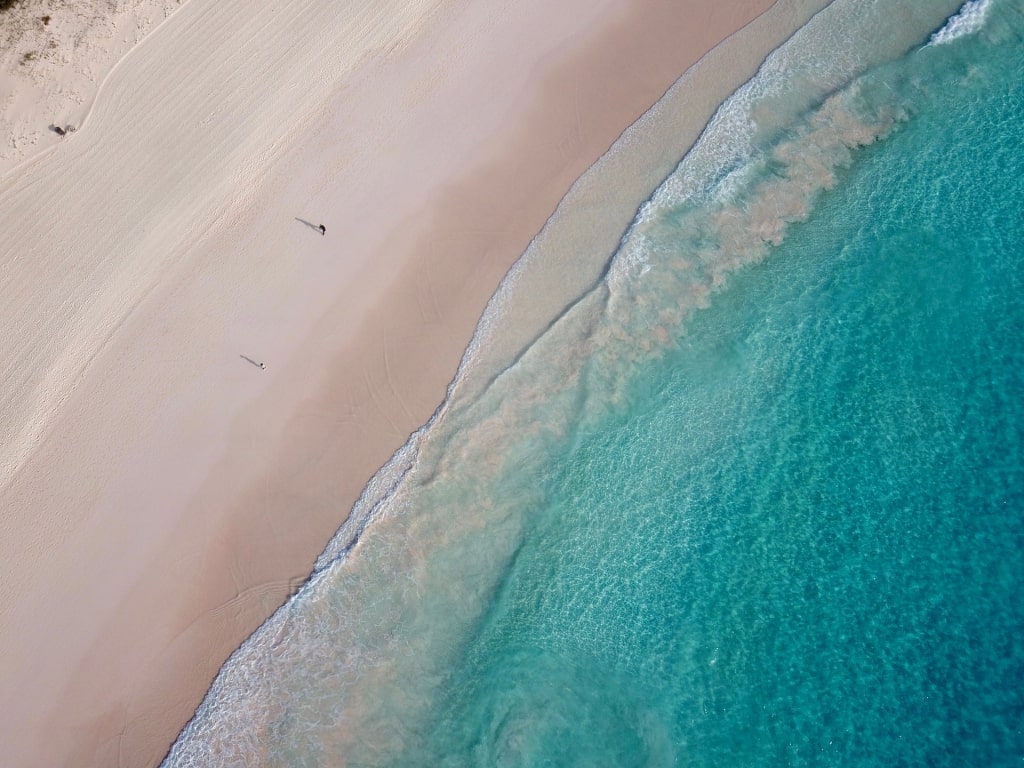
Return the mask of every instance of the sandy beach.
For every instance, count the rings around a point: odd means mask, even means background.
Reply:
[[[578,185],[576,208],[597,223],[553,233],[590,251],[611,248],[638,205],[696,135],[713,109],[819,2],[771,7],[771,0],[611,0],[565,3],[428,0],[352,3],[187,0],[176,9],[154,4],[126,51],[91,43],[81,55],[111,59],[71,100],[88,112],[53,107],[45,87],[3,109],[23,140],[0,178],[0,579],[0,735],[5,766],[151,766],[159,763],[228,655],[297,587],[374,472],[438,408],[488,299],[579,177],[699,59],[722,40],[762,16],[727,58],[697,73],[689,97],[679,96],[675,149],[660,140],[632,149],[629,179],[601,197]],[[525,337],[591,277],[586,270],[564,269],[567,288],[549,295],[526,280],[516,290],[536,297],[509,316]],[[62,139],[46,127],[67,115],[78,129]]]

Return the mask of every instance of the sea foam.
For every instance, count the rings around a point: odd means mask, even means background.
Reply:
[[[947,21],[946,25],[932,35],[929,44],[934,45],[948,43],[958,38],[975,33],[983,27],[987,18],[992,4],[992,0],[968,0],[957,13]]]

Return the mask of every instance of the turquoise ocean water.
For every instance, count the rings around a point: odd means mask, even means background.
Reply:
[[[320,561],[311,582],[235,655],[166,761],[173,766],[670,766],[823,765],[1020,766],[1024,762],[1024,4],[1018,0],[974,0],[934,36],[910,41],[900,55],[861,59],[841,13],[861,14],[868,3],[835,3],[767,62],[760,75],[721,110],[702,141],[641,210],[602,280],[489,385],[464,402],[454,398],[377,479]]]

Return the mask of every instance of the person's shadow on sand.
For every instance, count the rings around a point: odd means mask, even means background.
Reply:
[[[317,232],[319,234],[324,234],[324,230],[321,225],[315,224],[313,223],[298,217],[295,217],[295,220],[303,224]]]
[[[263,370],[267,369],[265,363],[257,361],[244,354],[240,354],[240,357],[254,366]]]

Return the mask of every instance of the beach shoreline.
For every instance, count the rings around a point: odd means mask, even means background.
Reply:
[[[578,2],[552,15],[536,2],[492,20],[451,3],[439,9],[394,53],[363,65],[330,92],[312,119],[270,142],[276,153],[259,188],[188,241],[189,258],[174,263],[99,349],[53,416],[48,431],[2,493],[10,577],[4,579],[0,631],[5,670],[3,738],[14,765],[154,765],[190,716],[224,660],[302,581],[372,475],[435,412],[489,299],[578,177],[706,51],[769,8],[770,2],[695,3],[689,17],[657,0],[613,1],[595,9]],[[624,194],[570,205],[597,216],[602,226],[586,229],[587,249],[611,249],[638,205],[678,158],[656,140]],[[706,76],[715,83],[676,146],[693,142],[710,113],[812,9],[780,8],[772,36],[753,29],[740,67]],[[513,301],[505,322],[523,331],[487,363],[495,367],[593,277],[572,269],[578,284],[531,302]],[[532,292],[552,277],[537,269],[514,290]],[[296,220],[304,216],[328,227],[323,239]],[[431,156],[408,149],[418,134],[435,150]],[[467,48],[455,61],[431,54],[461,44]],[[511,71],[519,73],[492,98],[491,84]],[[699,29],[690,23],[700,8],[710,14]],[[578,223],[556,237],[579,237]],[[11,175],[30,177],[36,161]],[[60,659],[42,675],[42,659]],[[242,356],[267,364],[258,372]],[[685,93],[672,109],[687,110]],[[302,268],[281,265],[303,257]]]

